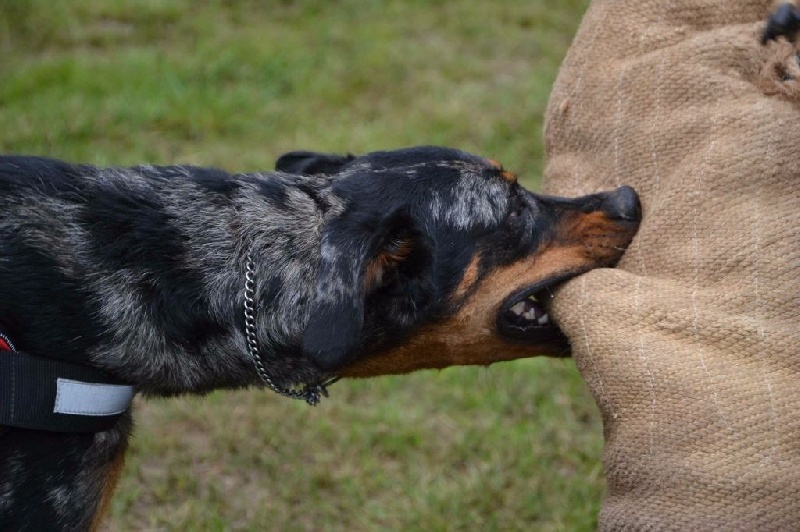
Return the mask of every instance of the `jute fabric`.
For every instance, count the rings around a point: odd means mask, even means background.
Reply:
[[[555,298],[553,314],[570,339],[577,364],[602,411],[606,444],[603,457],[608,488],[598,524],[604,530],[800,530],[800,213],[800,71],[794,47],[786,42],[762,47],[758,38],[773,4],[762,1],[716,0],[641,1],[599,0],[592,3],[560,71],[551,96],[546,119],[546,192],[575,196],[627,184],[639,191],[645,212],[641,229],[617,269],[596,270],[567,283]]]

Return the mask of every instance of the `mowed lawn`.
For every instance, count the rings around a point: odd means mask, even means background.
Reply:
[[[309,0],[305,1],[77,0],[0,0],[0,151],[38,154],[97,164],[186,163],[217,166],[234,171],[270,169],[277,155],[294,148],[354,153],[419,144],[442,144],[461,148],[498,159],[536,189],[543,167],[542,119],[551,85],[588,1],[431,1]],[[201,398],[136,400],[137,428],[106,530],[592,530],[603,493],[601,426],[598,413],[571,361],[534,358],[485,368],[458,368],[364,381],[342,381],[331,388],[332,397],[314,409],[264,391],[220,392]]]

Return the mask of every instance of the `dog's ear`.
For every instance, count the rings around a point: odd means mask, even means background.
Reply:
[[[275,169],[278,171],[300,175],[307,175],[324,174],[331,175],[339,172],[343,166],[355,159],[355,156],[351,154],[344,155],[328,154],[303,151],[294,151],[281,155],[275,163]]]
[[[317,367],[325,371],[335,371],[350,363],[361,342],[364,323],[365,301],[367,295],[381,288],[387,288],[414,267],[419,270],[419,263],[428,260],[429,244],[426,238],[414,228],[411,218],[403,208],[385,214],[348,212],[329,222],[323,232],[321,244],[321,256],[309,318],[303,335],[303,352]]]

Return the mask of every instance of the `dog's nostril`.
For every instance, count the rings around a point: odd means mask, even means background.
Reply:
[[[612,218],[638,222],[641,218],[641,205],[637,194],[634,189],[628,186],[623,186],[608,194],[604,203],[604,211]]]

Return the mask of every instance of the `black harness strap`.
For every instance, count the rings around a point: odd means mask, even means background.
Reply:
[[[133,394],[133,388],[103,372],[93,368],[34,356],[16,350],[8,337],[0,333],[0,425],[59,432],[100,432],[112,428],[129,404]],[[100,404],[97,410],[90,406],[81,411],[64,412],[69,409],[69,405],[59,411],[59,404],[77,395],[83,403],[90,402],[95,395],[102,400],[102,395],[92,394],[93,384],[100,391],[107,389],[120,390],[116,402],[120,404],[121,411],[109,413]]]

